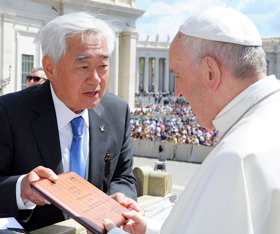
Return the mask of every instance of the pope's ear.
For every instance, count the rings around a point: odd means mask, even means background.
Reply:
[[[46,56],[44,56],[42,60],[42,62],[46,75],[50,81],[53,81],[54,77],[55,70],[56,66],[55,62],[50,57]]]
[[[210,57],[204,57],[203,60],[205,71],[206,78],[205,80],[207,89],[213,92],[217,90],[221,82],[221,72],[220,67],[216,60],[214,58]]]

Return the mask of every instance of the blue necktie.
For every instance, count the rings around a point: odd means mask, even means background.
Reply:
[[[71,124],[73,135],[70,152],[70,171],[73,171],[80,175],[81,177],[85,178],[86,168],[85,160],[84,157],[82,149],[82,141],[83,127],[84,121],[83,117],[79,116],[81,117],[75,118],[70,122]]]

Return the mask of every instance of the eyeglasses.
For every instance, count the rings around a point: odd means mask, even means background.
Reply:
[[[28,81],[29,81],[33,80],[34,82],[38,82],[42,79],[46,80],[46,78],[35,76],[28,76],[26,77]]]

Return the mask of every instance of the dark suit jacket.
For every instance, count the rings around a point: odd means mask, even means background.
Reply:
[[[26,174],[36,167],[40,165],[50,168],[58,174],[63,172],[61,156],[60,144],[55,111],[50,89],[49,80],[42,85],[33,86],[27,89],[0,97],[0,217],[12,216],[21,221],[25,220],[22,224],[28,230],[33,230],[64,220],[63,213],[52,205],[38,206],[32,211],[19,211],[17,207],[15,189],[17,180],[20,175]],[[110,195],[119,191],[136,200],[136,181],[133,175],[132,170],[133,159],[130,144],[130,118],[128,105],[120,98],[110,93],[106,93],[97,107],[93,109],[89,109],[89,119],[90,125],[89,129],[90,137],[89,168],[88,180],[103,191]],[[110,152],[111,158],[110,163],[104,161],[105,154]],[[105,131],[101,132],[99,126],[104,126]]]

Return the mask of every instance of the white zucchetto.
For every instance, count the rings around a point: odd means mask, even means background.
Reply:
[[[243,45],[250,46],[262,46],[262,40],[256,27],[252,21],[243,14],[238,11],[231,8],[221,7],[217,7],[215,8],[209,9],[194,15],[188,18],[181,26],[179,30],[183,34],[203,39],[225,42]]]

